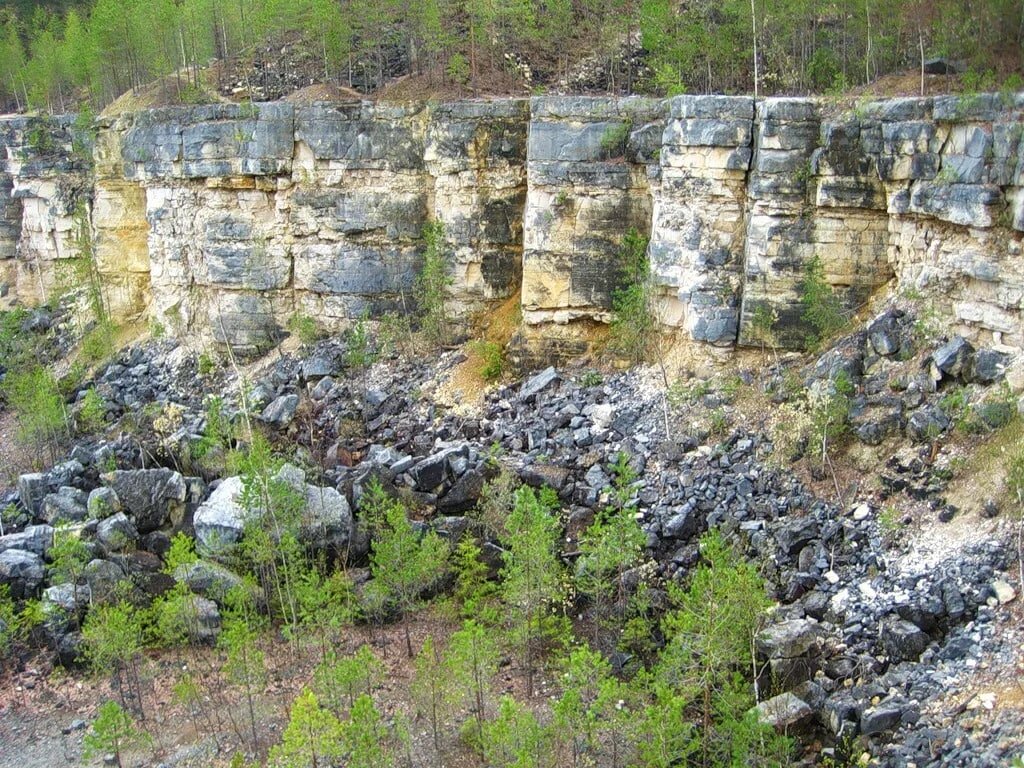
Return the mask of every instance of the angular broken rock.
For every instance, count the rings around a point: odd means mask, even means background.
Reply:
[[[213,600],[222,605],[232,590],[242,587],[244,583],[241,577],[224,567],[209,561],[200,560],[195,562],[179,565],[174,571],[173,576],[176,581],[186,584],[191,591],[197,594]]]
[[[559,380],[560,376],[554,367],[549,367],[529,379],[522,385],[519,395],[521,399],[526,400],[535,396],[554,383]]]
[[[820,626],[806,619],[793,619],[771,625],[757,635],[756,642],[757,651],[766,658],[795,658],[807,655],[811,650],[817,648],[822,634]]]
[[[53,543],[54,529],[48,525],[34,525],[27,527],[21,532],[0,536],[0,552],[17,549],[27,551],[40,556],[44,558]]]
[[[238,500],[243,490],[242,478],[235,476],[224,479],[204,502],[195,511],[193,521],[198,550],[203,554],[216,555],[224,553],[241,539],[245,521],[246,513]]]
[[[139,533],[147,533],[158,529],[171,522],[178,523],[183,516],[187,490],[185,480],[180,473],[166,468],[137,470],[117,470],[103,476],[104,482],[114,491],[123,508],[133,520]]]
[[[43,559],[38,555],[24,550],[11,549],[0,553],[0,583],[8,586],[12,597],[16,599],[27,599],[33,597],[38,587],[42,584],[45,575]]]
[[[970,372],[974,355],[974,348],[963,336],[957,336],[937,349],[932,355],[932,376],[936,381],[946,377],[959,378],[965,377]]]
[[[137,529],[122,511],[101,521],[97,527],[96,538],[107,552],[121,552],[133,546],[137,542],[139,535]]]
[[[907,620],[892,617],[881,625],[881,644],[886,653],[894,662],[907,661],[916,661],[928,646],[930,639],[919,627]]]
[[[299,404],[299,396],[295,394],[279,396],[265,408],[259,416],[259,420],[270,425],[280,428],[287,426],[293,420]]]
[[[813,711],[809,705],[791,692],[785,692],[758,704],[755,708],[759,721],[780,730],[787,729],[802,722],[813,715]]]

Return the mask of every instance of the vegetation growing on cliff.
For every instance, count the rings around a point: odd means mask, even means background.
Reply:
[[[666,93],[751,91],[763,94],[843,90],[903,69],[919,70],[928,56],[943,56],[968,64],[972,88],[995,87],[1008,73],[1021,71],[1024,30],[1021,3],[995,0],[966,4],[958,0],[898,0],[883,7],[871,1],[810,3],[803,0],[704,0],[681,4],[655,0],[619,5],[593,0],[524,3],[512,1],[455,3],[421,0],[403,4],[389,0],[95,0],[86,2],[19,1],[0,12],[0,99],[12,106],[71,111],[82,93],[100,107],[126,91],[168,74],[181,102],[202,98],[203,70],[212,58],[245,57],[264,44],[277,51],[296,44],[306,52],[311,72],[327,83],[383,85],[389,77],[413,73],[475,91],[494,82],[516,83],[519,87]]]
[[[634,229],[630,229],[623,238],[619,254],[619,278],[615,284],[622,286],[613,292],[612,299],[611,346],[613,351],[633,363],[643,362],[655,339],[658,324],[654,304],[654,287],[651,279],[649,259],[647,255],[648,239],[642,236]]]

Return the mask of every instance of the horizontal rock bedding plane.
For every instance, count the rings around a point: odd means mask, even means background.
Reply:
[[[102,119],[87,131],[68,118],[0,118],[0,301],[40,302],[52,295],[64,264],[89,255],[113,314],[120,319],[150,314],[172,333],[200,335],[244,353],[272,346],[288,318],[299,312],[337,329],[360,317],[410,309],[414,283],[425,253],[424,228],[430,221],[442,224],[452,307],[464,317],[519,294],[526,343],[553,349],[550,338],[585,323],[609,321],[623,238],[630,229],[647,238],[661,324],[694,342],[723,348],[757,344],[758,317],[774,317],[779,342],[796,345],[806,336],[799,291],[807,266],[818,259],[826,279],[850,311],[861,306],[883,285],[927,295],[948,312],[954,331],[975,341],[1023,346],[1024,94],[979,94],[880,100],[843,112],[822,99],[682,96],[669,99],[553,96],[445,103],[223,104],[151,110]]]

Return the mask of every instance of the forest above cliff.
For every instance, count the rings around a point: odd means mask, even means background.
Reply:
[[[872,0],[742,0],[669,2],[665,0],[415,0],[90,0],[84,2],[19,0],[0,10],[0,107],[68,112],[87,104],[99,110],[130,90],[161,80],[166,102],[201,102],[227,97],[270,100],[318,83],[391,98],[545,92],[804,94],[847,91],[896,73],[911,73],[924,89],[926,76],[943,75],[943,87],[971,90],[1018,87],[1024,58],[1024,7],[1018,1],[898,0],[883,7]]]

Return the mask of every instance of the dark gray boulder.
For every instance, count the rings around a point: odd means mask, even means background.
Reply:
[[[964,378],[970,372],[975,352],[974,348],[963,336],[956,336],[933,352],[932,359],[933,378],[937,380],[945,378]]]
[[[184,503],[188,494],[184,477],[178,472],[164,468],[144,470],[118,470],[104,475],[103,479],[114,492],[140,533],[147,533],[173,523],[180,522],[184,514]]]
[[[137,544],[139,536],[137,529],[122,511],[101,521],[97,527],[96,540],[107,553],[121,552],[132,548]]]
[[[906,620],[895,617],[891,617],[882,624],[880,635],[881,643],[885,652],[893,662],[908,661],[916,661],[927,647],[930,641],[930,637],[916,625]]]
[[[266,424],[280,428],[287,426],[293,420],[299,404],[299,396],[295,394],[278,396],[260,413],[259,420]]]
[[[241,577],[224,567],[209,561],[200,560],[195,562],[181,565],[174,570],[173,577],[177,582],[186,584],[191,591],[199,595],[213,600],[222,605],[231,591],[242,587],[244,583]]]
[[[26,527],[22,532],[8,534],[0,538],[0,552],[15,549],[27,551],[40,556],[45,557],[53,542],[54,528],[48,525],[35,525]]]
[[[79,522],[85,520],[88,515],[87,505],[88,495],[84,492],[71,486],[62,486],[57,492],[46,495],[43,500],[39,514],[40,518],[52,525],[59,523]]]
[[[23,550],[11,549],[0,553],[0,583],[9,586],[11,596],[16,599],[27,599],[33,597],[43,582],[45,574],[44,562],[40,556],[34,553]]]

